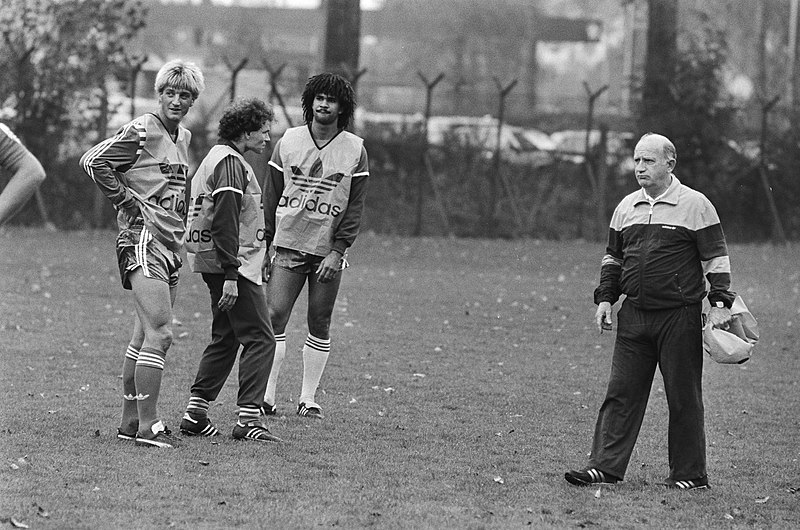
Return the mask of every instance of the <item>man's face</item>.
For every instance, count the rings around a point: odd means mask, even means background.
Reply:
[[[194,98],[188,90],[167,86],[158,96],[162,117],[175,123],[179,123],[188,112],[194,102]]]
[[[245,140],[244,151],[253,151],[259,154],[263,153],[266,148],[269,141],[270,125],[265,123],[259,130],[250,132],[245,134]]]
[[[322,93],[315,95],[313,103],[313,118],[318,124],[327,125],[335,124],[338,120],[338,118],[342,111],[339,100],[334,96]]]
[[[668,188],[671,181],[671,172],[674,165],[674,160],[668,158],[665,154],[663,141],[657,136],[647,136],[639,141],[636,146],[634,152],[635,175],[638,183],[650,196],[655,198],[663,193]]]

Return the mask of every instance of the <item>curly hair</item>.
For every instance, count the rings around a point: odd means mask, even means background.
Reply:
[[[332,73],[322,73],[308,79],[301,97],[301,101],[304,119],[307,124],[311,123],[313,119],[313,103],[317,94],[324,94],[336,97],[339,102],[342,111],[338,118],[337,125],[339,129],[347,128],[354,116],[356,105],[356,99],[355,92],[350,82],[340,75]]]
[[[219,138],[224,141],[234,141],[240,139],[243,134],[259,130],[265,123],[274,121],[274,110],[272,106],[257,98],[250,98],[248,99],[238,99],[229,105],[225,111],[219,122],[218,131]]]
[[[154,87],[156,94],[161,94],[166,87],[171,87],[181,90],[188,90],[192,95],[196,99],[205,87],[204,77],[202,72],[196,64],[179,59],[175,59],[164,64],[158,72],[156,76]]]

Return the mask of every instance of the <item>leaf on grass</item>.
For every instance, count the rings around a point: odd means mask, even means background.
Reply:
[[[42,507],[34,503],[34,505],[37,509],[37,515],[43,518],[49,518],[50,514]]]
[[[209,464],[209,462],[208,461],[198,460],[199,464],[203,466],[208,466]]]
[[[755,501],[755,503],[760,504],[765,504],[770,498],[770,496],[764,496],[766,497],[757,498]]]
[[[384,388],[384,391],[388,393],[392,393],[396,391],[395,390],[393,387],[386,387],[388,388]]]
[[[26,529],[30,527],[25,523],[11,516],[10,521],[12,527],[17,528],[24,528]]]
[[[601,497],[601,487],[598,487],[598,488],[594,494],[594,497],[598,499]]]
[[[732,520],[735,518],[730,514],[727,513],[724,515],[725,519]]]
[[[500,476],[495,476],[494,479],[495,482],[500,484],[504,484],[504,479]]]
[[[94,436],[96,437],[100,437],[101,434],[99,429],[98,429],[94,432]]]
[[[358,402],[357,401],[356,398],[351,398],[349,402],[349,404],[353,404]]]
[[[185,331],[183,332],[181,332],[178,336],[178,338],[187,338],[185,337],[189,336],[189,332]]]
[[[426,377],[426,374],[422,373],[415,373],[414,372],[413,377],[423,378]]]

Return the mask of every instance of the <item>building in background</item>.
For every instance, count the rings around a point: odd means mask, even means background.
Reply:
[[[414,114],[423,110],[426,91],[418,73],[434,79],[440,72],[446,76],[433,95],[432,110],[434,115],[476,115],[495,114],[498,103],[498,85],[518,81],[506,100],[507,121],[523,124],[534,121],[540,113],[585,112],[584,76],[606,77],[609,71],[603,54],[595,51],[602,46],[603,22],[588,17],[567,17],[541,13],[528,2],[508,1],[508,12],[498,11],[492,18],[478,12],[453,13],[452,3],[387,3],[383,8],[361,12],[361,67],[365,72],[358,82],[359,104],[365,111]],[[205,100],[220,106],[227,100],[233,67],[246,57],[249,63],[236,76],[237,93],[272,99],[269,71],[280,71],[276,85],[286,104],[295,105],[306,79],[322,68],[325,15],[324,8],[306,9],[251,5],[221,5],[207,0],[188,8],[185,3],[148,1],[147,25],[137,39],[148,60],[139,86],[144,90],[151,85],[152,70],[168,58],[179,56],[202,64],[209,81]],[[592,52],[594,71],[587,71],[583,53],[573,68],[552,53],[552,43],[579,42]],[[618,94],[606,96],[605,101],[619,111]],[[451,27],[441,26],[447,18],[455,21]],[[418,10],[419,6],[430,10],[430,17]],[[546,61],[558,62],[557,70]],[[403,12],[404,5],[414,7]]]

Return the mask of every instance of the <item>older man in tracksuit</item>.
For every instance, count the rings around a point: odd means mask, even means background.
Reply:
[[[682,489],[707,488],[704,418],[701,382],[703,361],[702,332],[702,301],[706,294],[705,276],[711,286],[707,296],[712,308],[708,317],[711,325],[724,326],[731,318],[730,308],[736,295],[730,291],[730,265],[725,238],[715,208],[705,196],[683,184],[672,173],[677,158],[674,146],[665,136],[648,133],[641,138],[634,151],[636,177],[641,189],[625,197],[616,208],[611,221],[607,251],[601,263],[600,284],[593,294],[598,307],[595,316],[599,331],[611,328],[612,306],[623,293],[626,297],[617,315],[618,327],[607,393],[597,419],[591,456],[586,468],[566,472],[565,479],[576,486],[618,482],[624,477],[644,416],[656,366],[660,368],[664,381],[669,411],[668,449],[670,474],[664,483],[667,487]]]
[[[186,410],[180,426],[181,432],[191,436],[214,436],[219,433],[208,417],[209,403],[216,400],[235,363],[240,344],[242,348],[239,364],[238,420],[231,433],[234,439],[267,442],[281,441],[260,421],[260,405],[274,357],[275,340],[268,314],[267,301],[262,285],[267,248],[262,203],[262,192],[253,169],[243,155],[248,151],[262,153],[266,148],[274,112],[271,106],[256,98],[239,100],[227,108],[219,122],[220,143],[214,146],[200,164],[192,180],[190,208],[186,239],[187,259],[193,272],[201,273],[210,293],[213,320],[211,341],[203,352]]]

